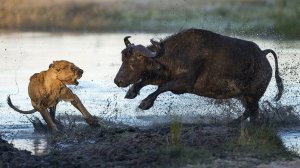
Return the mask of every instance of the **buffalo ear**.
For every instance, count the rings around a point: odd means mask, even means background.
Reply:
[[[128,48],[128,53],[129,55],[133,54],[133,48],[131,47]]]
[[[155,42],[152,38],[150,41],[152,43],[155,48],[156,53],[160,53],[159,52],[161,49],[160,43],[156,41]]]

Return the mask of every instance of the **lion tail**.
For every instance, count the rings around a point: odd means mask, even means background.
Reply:
[[[33,109],[28,111],[24,111],[19,109],[15,106],[13,105],[11,100],[9,95],[7,98],[7,102],[10,107],[16,111],[23,114],[31,114],[37,111],[38,110]]]

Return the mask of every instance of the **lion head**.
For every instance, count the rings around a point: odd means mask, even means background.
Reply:
[[[77,80],[81,78],[83,73],[83,70],[78,67],[72,63],[64,60],[59,60],[61,61],[53,61],[53,63],[49,65],[49,69],[53,68],[56,72],[57,78],[58,79],[62,82],[67,85],[78,85],[79,83]]]

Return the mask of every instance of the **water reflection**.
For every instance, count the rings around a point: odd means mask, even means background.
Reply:
[[[34,155],[44,155],[48,153],[49,153],[48,142],[43,138],[34,138],[33,142],[34,146]]]
[[[46,138],[45,137],[37,136],[33,136],[31,137],[27,137],[26,139],[18,138],[17,137],[12,140],[7,139],[9,140],[8,141],[12,143],[16,148],[30,151],[32,155],[35,155],[40,156],[48,154],[50,151],[48,143]]]
[[[294,152],[298,154],[299,156],[300,154],[300,128],[296,128],[299,130],[292,130],[294,131],[287,130],[283,130],[279,131],[279,135],[281,138],[284,144],[289,150]]]
[[[16,148],[24,150],[30,151],[32,155],[44,155],[49,153],[50,151],[47,135],[34,133],[33,129],[31,125],[0,125],[0,133],[2,138],[13,144]]]

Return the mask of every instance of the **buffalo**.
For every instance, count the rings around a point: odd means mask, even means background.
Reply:
[[[191,93],[201,96],[218,99],[240,98],[245,108],[244,113],[235,121],[242,121],[250,117],[250,122],[256,122],[258,115],[259,101],[265,92],[272,77],[272,69],[266,55],[270,53],[274,56],[275,64],[275,75],[278,91],[275,99],[277,101],[281,98],[284,88],[282,80],[279,74],[277,56],[275,52],[271,49],[261,50],[258,45],[253,42],[221,35],[210,31],[199,29],[188,29],[175,34],[159,41],[155,41],[151,39],[151,45],[147,46],[132,44],[129,40],[130,36],[125,37],[124,40],[126,47],[122,52],[122,64],[113,82],[119,87],[124,87],[131,86],[126,94],[125,98],[132,99],[136,97],[142,87],[149,85],[158,85],[157,90],[152,93],[140,103],[139,108],[145,110],[151,108],[159,94],[169,91],[175,94]]]

